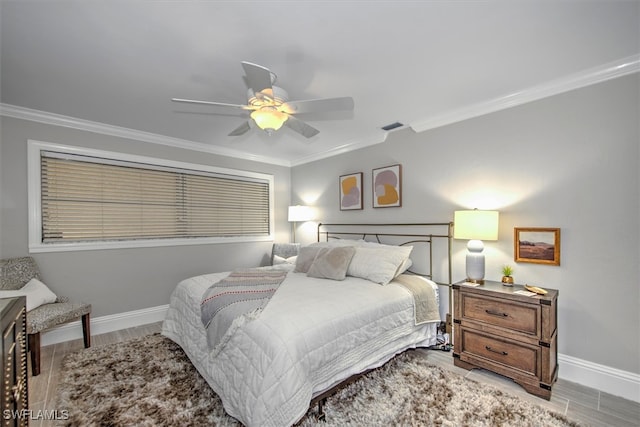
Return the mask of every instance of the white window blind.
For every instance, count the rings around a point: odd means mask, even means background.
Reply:
[[[269,180],[143,164],[118,160],[103,159],[41,151],[41,177],[42,243],[186,238],[252,236],[268,236],[270,232],[270,185]]]

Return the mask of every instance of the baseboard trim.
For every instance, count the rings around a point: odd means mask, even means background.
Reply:
[[[625,371],[566,355],[558,354],[559,372],[559,378],[600,390],[609,394],[622,397],[636,402],[640,402],[640,375],[631,372]]]
[[[561,379],[573,382],[633,401],[640,402],[640,375],[562,354],[558,354],[558,362],[560,366],[559,375]],[[168,310],[168,305],[154,307],[117,314],[103,316],[91,319],[91,335],[97,335],[156,322],[163,321]],[[42,334],[40,345],[44,346],[82,338],[82,330],[80,321],[75,321],[52,329]]]
[[[91,320],[91,335],[97,335],[156,322],[163,321],[166,316],[169,305],[160,306],[93,318]],[[41,337],[41,346],[50,345],[82,338],[82,329],[80,321],[74,321],[49,330],[43,333]]]

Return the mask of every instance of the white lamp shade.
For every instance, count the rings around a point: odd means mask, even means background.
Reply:
[[[276,110],[267,108],[253,111],[250,115],[256,124],[260,129],[267,130],[275,131],[279,130],[282,126],[287,120],[288,116],[285,114]]]
[[[498,223],[499,211],[470,210],[454,211],[454,239],[477,240],[498,240]]]
[[[299,222],[308,221],[313,219],[313,210],[307,206],[303,206],[298,205],[294,206],[289,206],[288,211],[288,222]]]

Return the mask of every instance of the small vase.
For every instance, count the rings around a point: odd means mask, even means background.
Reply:
[[[504,286],[513,286],[514,282],[514,280],[512,276],[503,276],[502,278],[502,282]]]

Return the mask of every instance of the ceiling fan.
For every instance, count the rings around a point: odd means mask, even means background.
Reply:
[[[250,118],[259,128],[270,134],[278,130],[284,125],[308,138],[315,136],[320,131],[293,116],[297,114],[337,111],[352,111],[355,103],[351,97],[326,98],[295,101],[289,101],[287,92],[274,84],[277,78],[276,74],[265,67],[248,62],[241,62],[246,74],[247,83],[249,87],[247,104],[243,105],[206,101],[176,98],[171,100],[177,102],[218,106],[251,111]],[[248,120],[229,134],[229,136],[240,136],[250,130],[250,121]]]

